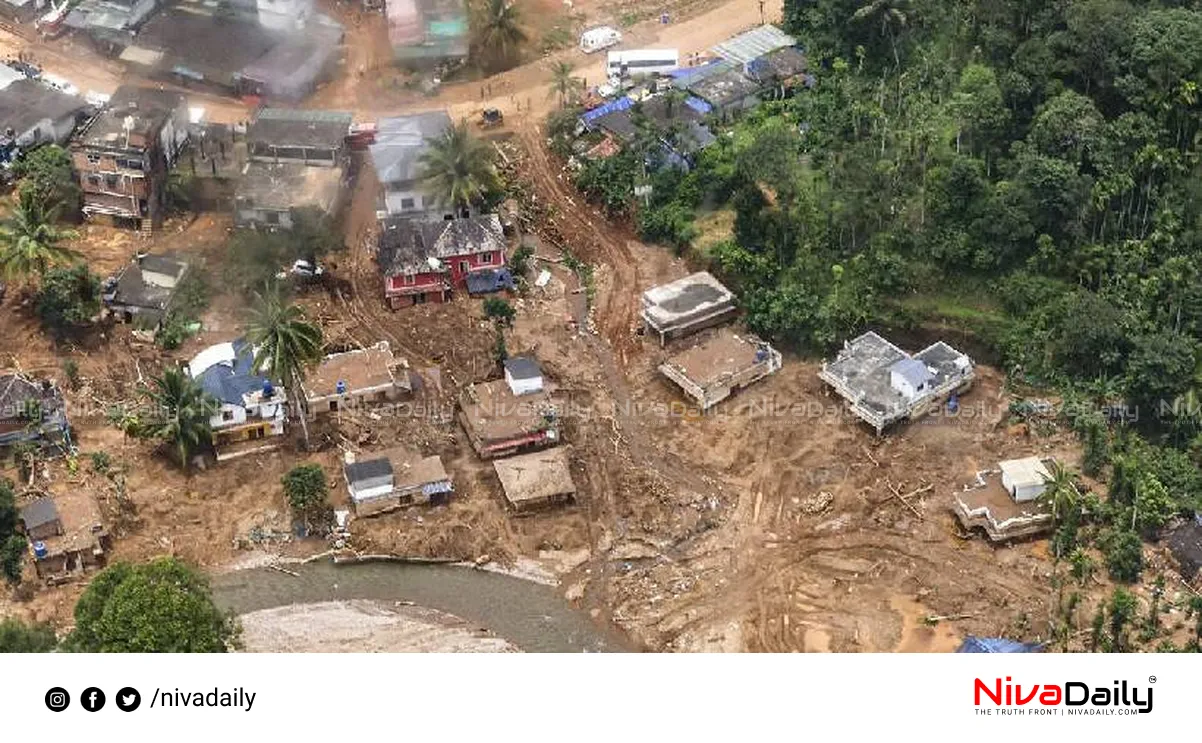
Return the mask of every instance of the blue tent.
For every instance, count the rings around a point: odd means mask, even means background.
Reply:
[[[955,652],[960,653],[1029,653],[1041,651],[1041,645],[1033,643],[1023,643],[1003,638],[981,638],[973,636],[967,636],[961,645]]]

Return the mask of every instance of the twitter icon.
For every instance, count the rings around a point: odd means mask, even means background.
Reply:
[[[120,690],[116,696],[116,703],[119,709],[126,712],[131,712],[136,710],[140,705],[141,700],[140,693],[134,687],[125,687]]]

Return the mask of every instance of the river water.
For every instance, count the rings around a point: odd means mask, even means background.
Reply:
[[[571,606],[554,588],[511,576],[456,565],[383,562],[343,565],[324,561],[287,567],[299,577],[264,568],[241,570],[211,577],[214,599],[221,608],[240,614],[287,605],[356,599],[403,601],[446,612],[489,630],[527,652],[621,652],[631,650],[630,644],[615,628],[603,624]]]

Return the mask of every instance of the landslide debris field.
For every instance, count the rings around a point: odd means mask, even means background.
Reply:
[[[666,249],[644,245],[624,226],[610,223],[575,193],[539,127],[548,107],[546,60],[539,60],[494,79],[491,103],[521,102],[525,116],[509,116],[497,144],[526,232],[538,238],[535,269],[548,268],[552,281],[516,300],[517,318],[506,339],[509,353],[534,352],[569,412],[564,429],[578,491],[575,505],[518,519],[506,512],[492,464],[478,460],[453,417],[453,402],[468,384],[497,376],[491,326],[474,298],[389,312],[382,304],[372,256],[375,192],[370,178],[360,178],[346,219],[347,253],[333,258],[338,290],[301,295],[309,316],[320,321],[331,348],[388,342],[424,380],[410,414],[385,416],[354,412],[312,429],[313,451],[290,445],[186,475],[144,443],[127,439],[104,419],[106,406],[135,400],[140,383],[212,343],[231,339],[243,326],[243,300],[220,289],[230,219],[213,213],[176,221],[148,240],[132,232],[87,226],[75,245],[97,273],[111,272],[139,250],[174,251],[201,260],[217,287],[201,333],[170,353],[136,340],[127,326],[109,326],[75,343],[57,346],[42,333],[19,292],[10,290],[0,309],[0,365],[63,379],[64,360],[78,364],[79,386],[68,390],[81,465],[73,470],[63,459],[42,464],[44,479],[96,493],[115,538],[112,559],[141,559],[170,552],[215,572],[325,552],[324,539],[296,540],[278,480],[293,465],[309,460],[324,465],[337,507],[347,501],[340,468],[344,450],[366,453],[402,444],[442,457],[457,489],[450,504],[352,521],[350,547],[354,552],[498,563],[556,576],[565,598],[624,629],[638,646],[654,650],[946,651],[965,634],[1001,635],[1047,618],[1052,566],[1042,542],[997,548],[959,532],[949,510],[952,493],[1000,459],[1039,454],[1077,461],[1073,437],[1053,428],[1040,434],[1006,424],[1009,399],[1000,374],[983,366],[957,417],[930,417],[879,438],[847,416],[817,377],[817,361],[786,355],[784,369],[700,416],[655,369],[673,349],[637,332],[641,291],[693,270]],[[467,116],[481,107],[478,81],[448,86],[431,99],[379,82],[378,18],[366,16],[349,28],[346,72],[305,105],[353,108],[361,120],[419,105]],[[641,21],[629,30],[632,38],[698,51],[760,20],[758,1],[672,3],[679,21],[667,27]],[[377,607],[341,605],[323,608],[322,620],[344,628],[347,612],[380,618],[379,647],[424,648],[408,620],[438,624],[444,619]],[[82,583],[74,582],[1,604],[0,612],[67,625]],[[306,634],[286,631],[314,618],[304,613],[252,627],[257,649],[311,649]],[[124,491],[83,464],[92,451],[107,451],[124,478]],[[458,649],[508,648],[447,625],[447,640]],[[7,40],[67,66],[73,60],[44,41]],[[599,80],[599,62],[570,48],[555,56],[573,60],[591,81]],[[563,250],[594,267],[591,290],[566,266]],[[246,115],[230,103],[222,110],[232,122]]]

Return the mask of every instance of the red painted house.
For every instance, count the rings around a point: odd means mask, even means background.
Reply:
[[[392,309],[425,302],[440,302],[449,299],[453,290],[466,288],[466,278],[469,273],[504,267],[506,242],[498,215],[489,215],[433,221],[423,221],[393,217],[382,220],[378,243],[377,260],[383,278],[385,300]]]

